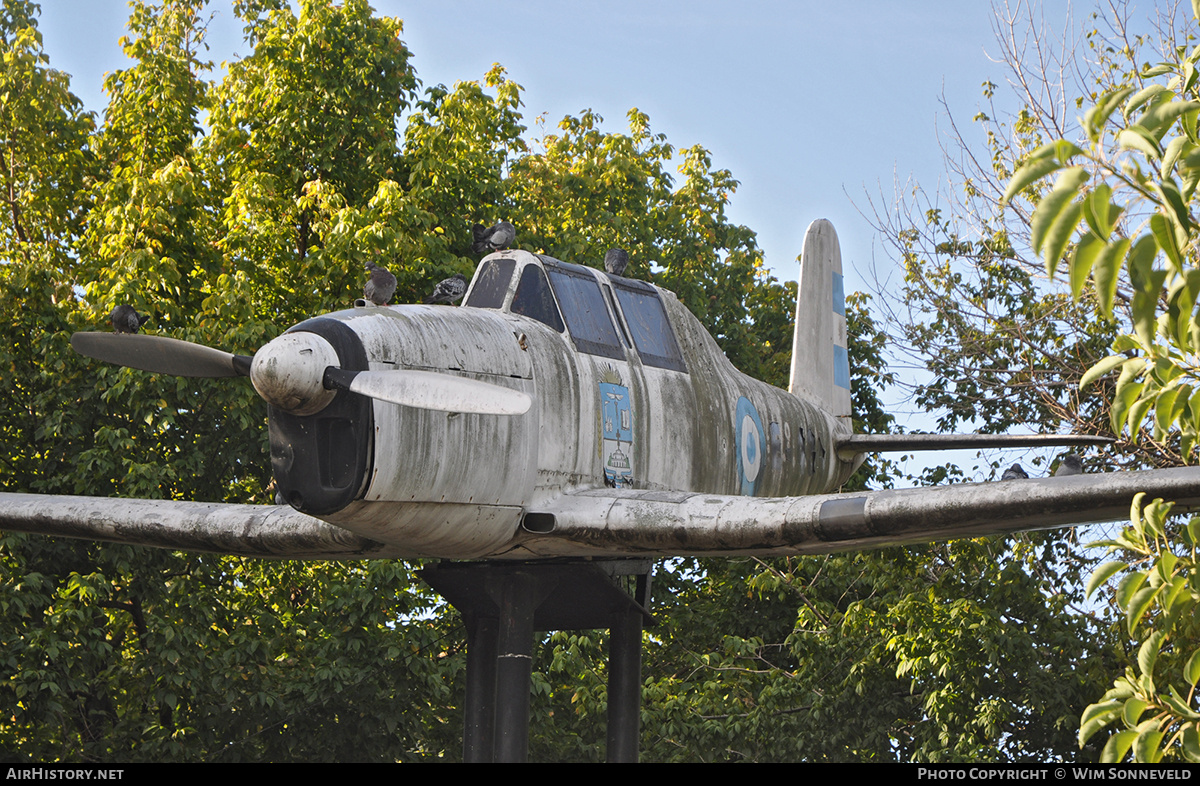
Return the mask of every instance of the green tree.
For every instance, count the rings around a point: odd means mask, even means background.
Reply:
[[[1194,462],[1200,423],[1200,375],[1195,371],[1200,322],[1195,306],[1200,290],[1195,221],[1191,213],[1200,179],[1200,91],[1196,84],[1200,47],[1195,45],[1196,17],[1170,30],[1161,62],[1117,75],[1112,86],[1095,98],[1083,118],[1083,147],[1062,137],[1032,152],[1013,178],[1005,197],[1013,198],[1033,190],[1043,178],[1056,173],[1054,187],[1037,195],[1031,223],[1033,248],[1041,252],[1049,276],[1064,267],[1075,298],[1081,296],[1089,280],[1100,309],[1110,315],[1120,292],[1129,312],[1129,330],[1112,341],[1113,354],[1092,366],[1080,382],[1083,387],[1119,369],[1109,418],[1113,431],[1171,446],[1185,462]],[[1122,558],[1097,568],[1091,588],[1124,573],[1115,593],[1136,658],[1102,700],[1083,714],[1080,744],[1111,724],[1125,728],[1109,737],[1101,758],[1116,762],[1131,754],[1138,761],[1156,762],[1165,757],[1200,761],[1200,709],[1195,692],[1200,681],[1200,631],[1194,616],[1200,593],[1196,585],[1197,520],[1184,527],[1167,519],[1170,506],[1156,500],[1143,508],[1141,498],[1134,503],[1129,526],[1116,538],[1101,543]]]

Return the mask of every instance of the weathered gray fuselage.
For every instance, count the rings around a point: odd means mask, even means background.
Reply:
[[[357,438],[355,450],[367,451],[366,471],[353,501],[336,510],[314,511],[321,518],[376,540],[405,543],[421,554],[470,556],[490,553],[512,539],[522,523],[538,532],[553,528],[553,520],[539,514],[539,508],[567,491],[612,486],[646,490],[687,491],[726,495],[797,496],[837,489],[855,465],[837,458],[832,439],[847,429],[808,401],[738,373],[697,320],[670,292],[521,251],[502,251],[482,262],[472,292],[486,275],[492,292],[474,298],[492,307],[452,307],[415,305],[355,308],[321,317],[343,323],[360,340],[370,370],[416,369],[472,378],[528,392],[535,403],[526,414],[514,416],[448,413],[371,401],[369,439]],[[517,313],[546,282],[555,282],[553,302],[542,298],[536,318]],[[304,488],[292,488],[290,499],[303,511]],[[286,493],[290,481],[277,462],[277,479]]]

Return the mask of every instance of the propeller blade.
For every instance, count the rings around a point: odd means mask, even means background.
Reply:
[[[99,332],[81,332],[72,334],[71,343],[76,352],[91,358],[118,365],[150,372],[177,376],[210,378],[248,376],[252,357],[236,355],[202,345],[161,336]]]
[[[476,380],[434,372],[409,370],[381,371],[347,371],[330,366],[325,373],[326,384],[376,399],[400,405],[439,411],[499,415],[517,415],[525,413],[531,407],[531,397],[524,392]]]

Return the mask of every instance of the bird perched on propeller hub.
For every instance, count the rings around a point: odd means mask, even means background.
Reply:
[[[512,224],[506,221],[501,221],[487,228],[480,224],[474,224],[472,228],[473,237],[472,252],[478,254],[483,254],[512,247],[515,243],[516,239],[515,229]]]
[[[368,260],[366,267],[370,274],[363,290],[363,299],[377,306],[387,305],[396,290],[397,280],[395,276],[384,267]]]
[[[115,307],[112,312],[109,319],[116,333],[136,334],[144,323],[149,319],[149,315],[139,315],[134,308],[128,305],[123,304]]]

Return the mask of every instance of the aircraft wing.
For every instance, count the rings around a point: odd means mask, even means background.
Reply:
[[[135,499],[0,493],[0,530],[96,540],[181,550],[255,557],[302,559],[358,559],[409,556],[403,549],[373,541],[298,512],[289,507]]]
[[[1200,510],[1200,467],[1096,474],[787,498],[770,498],[610,489],[584,491],[563,495],[546,508],[553,517],[553,528],[546,532],[523,532],[503,557],[528,559],[575,556],[712,555],[792,555],[836,552],[1128,519],[1133,498],[1140,492],[1176,503],[1175,511]]]
[[[567,493],[533,509],[511,541],[486,554],[424,553],[402,543],[380,543],[284,507],[0,493],[0,530],[110,541],[182,550],[260,557],[303,559],[352,559],[414,557],[530,560],[569,557],[644,557],[698,555],[785,555],[818,554],[1128,519],[1131,501],[1138,492],[1176,502],[1176,511],[1200,510],[1200,468],[1196,467],[797,497],[770,498],[604,488]]]

